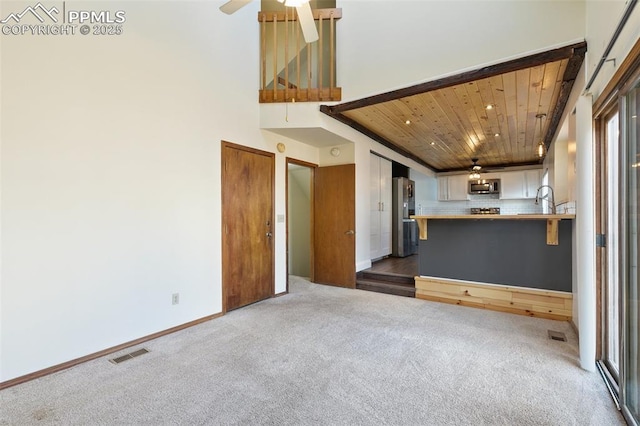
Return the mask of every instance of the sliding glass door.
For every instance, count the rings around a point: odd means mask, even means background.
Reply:
[[[619,109],[615,108],[604,117],[604,127],[603,131],[604,145],[603,153],[605,168],[603,172],[605,180],[602,184],[606,189],[602,211],[605,240],[601,242],[603,253],[602,293],[603,309],[602,321],[603,325],[602,353],[601,357],[614,389],[618,392],[620,366],[620,346],[621,342],[620,317],[620,308],[621,300],[620,295],[619,262],[619,237],[620,224],[619,205],[620,177],[619,158],[620,154],[619,121]]]
[[[622,353],[623,359],[621,375],[621,403],[624,414],[638,423],[640,418],[640,369],[639,363],[640,349],[639,345],[640,291],[640,273],[638,266],[640,259],[640,220],[638,208],[640,201],[640,125],[637,116],[640,109],[640,80],[635,80],[631,87],[622,98],[623,113],[622,128],[623,134],[621,138],[625,147],[623,159],[625,177],[623,194],[624,199],[622,204],[626,210],[623,217],[623,221],[621,266],[623,283],[622,290],[623,310],[622,315],[624,332],[623,336]]]

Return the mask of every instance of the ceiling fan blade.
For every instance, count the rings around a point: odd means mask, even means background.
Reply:
[[[296,9],[302,30],[304,38],[306,43],[310,43],[315,42],[318,38],[318,34],[313,15],[309,2],[306,2],[301,5],[296,7]]]
[[[229,15],[234,13],[238,10],[252,1],[253,0],[231,0],[219,7],[222,12]]]

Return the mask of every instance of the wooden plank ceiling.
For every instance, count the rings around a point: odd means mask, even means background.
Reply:
[[[555,134],[577,74],[583,61],[586,50],[585,42],[561,48],[446,78],[358,100],[332,106],[321,106],[321,111],[345,123],[400,153],[438,172],[469,169],[475,157],[483,167],[503,167],[538,163],[542,161],[537,154],[536,147],[541,139],[547,148]],[[543,119],[536,117],[544,113]]]

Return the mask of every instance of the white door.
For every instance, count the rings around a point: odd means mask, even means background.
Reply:
[[[392,162],[372,153],[370,155],[370,259],[377,259],[391,254],[392,234]]]
[[[381,248],[381,227],[380,216],[381,202],[379,194],[380,194],[380,182],[379,178],[380,174],[380,157],[371,153],[370,156],[370,235],[370,258],[373,259],[377,258]]]
[[[380,252],[378,257],[386,256],[392,253],[392,209],[393,205],[392,194],[392,162],[386,159],[380,158],[380,197],[382,204],[380,214]]]

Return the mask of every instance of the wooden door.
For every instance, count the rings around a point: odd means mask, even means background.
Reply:
[[[355,164],[344,165],[316,168],[314,194],[314,282],[352,288],[355,288]]]
[[[223,142],[222,147],[222,266],[223,311],[228,311],[271,297],[274,293],[274,245],[273,241],[274,199],[274,179],[275,167],[274,154]]]

